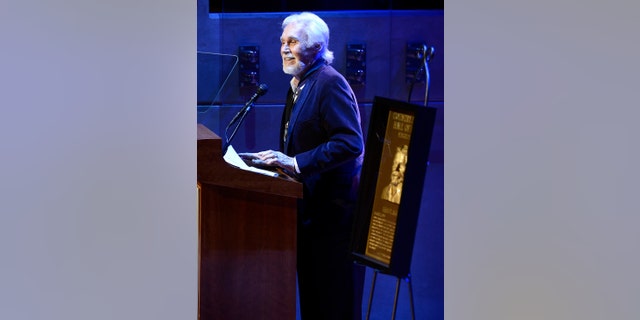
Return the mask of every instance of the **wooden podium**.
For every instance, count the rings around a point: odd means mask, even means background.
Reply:
[[[240,169],[230,165],[222,157],[222,139],[203,125],[198,123],[197,134],[197,163],[199,215],[199,285],[198,318],[202,320],[281,319],[296,319],[296,201],[302,197],[302,184],[290,179],[269,176]]]

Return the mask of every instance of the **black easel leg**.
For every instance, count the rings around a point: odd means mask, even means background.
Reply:
[[[399,293],[399,289],[401,281],[401,280],[398,276],[396,283],[396,287],[394,301],[393,307],[392,320],[396,319],[395,318],[397,306],[397,304]]]
[[[412,320],[415,320],[414,301],[412,287],[411,280],[411,276],[409,275],[407,279],[409,291],[410,304],[411,308],[411,312]]]
[[[368,305],[367,309],[366,320],[369,320],[370,318],[370,314],[372,303],[375,286],[377,276],[378,272],[377,270],[374,270],[372,281],[372,284],[369,297]]]

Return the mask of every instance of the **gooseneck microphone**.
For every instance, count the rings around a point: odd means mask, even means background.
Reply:
[[[232,140],[245,117],[252,107],[257,99],[268,91],[268,86],[264,83],[259,85],[257,90],[247,102],[243,107],[233,118],[226,127],[225,132],[225,136],[227,136],[227,132],[230,126],[237,122],[237,123],[231,135],[226,138],[226,142],[224,148],[223,153],[225,153]]]
[[[227,128],[232,124],[237,121],[240,116],[244,116],[247,112],[248,113],[251,108],[257,99],[268,91],[268,88],[266,84],[260,84],[257,90],[248,101],[244,106],[234,117],[230,122]],[[227,142],[231,142],[229,138]]]

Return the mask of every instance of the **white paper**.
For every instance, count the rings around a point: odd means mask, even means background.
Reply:
[[[248,166],[242,159],[231,145],[229,145],[225,154],[223,158],[228,163],[232,165],[241,169],[258,173],[270,176],[277,177],[279,173],[250,166]]]

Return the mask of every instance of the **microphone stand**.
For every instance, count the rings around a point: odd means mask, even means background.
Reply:
[[[225,144],[223,147],[223,154],[225,154],[227,149],[240,126],[251,108],[254,104],[254,100],[250,100],[234,117],[229,123],[225,129]],[[231,125],[237,122],[236,126],[232,132],[231,136],[228,136],[228,131]]]
[[[249,111],[259,97],[263,95],[267,92],[268,88],[266,84],[260,84],[256,92],[249,100],[244,106],[234,117],[229,123],[225,129],[225,144],[223,148],[223,154],[226,154],[227,149],[236,133],[239,127]],[[237,123],[230,137],[228,137],[228,131],[230,126],[235,123]]]

